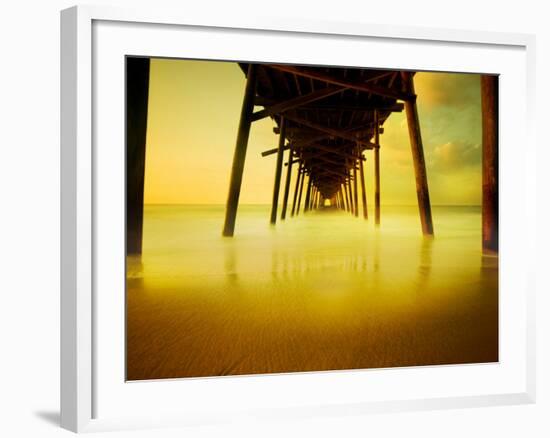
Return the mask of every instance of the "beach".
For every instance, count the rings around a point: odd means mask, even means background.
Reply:
[[[422,237],[417,206],[382,206],[382,225],[376,228],[372,215],[367,221],[338,210],[312,211],[269,226],[269,205],[240,205],[234,238],[221,237],[224,205],[145,205],[142,255],[127,257],[127,380],[133,380],[315,371],[493,362],[498,361],[498,257],[481,256],[481,212],[478,206],[433,206],[435,237]]]

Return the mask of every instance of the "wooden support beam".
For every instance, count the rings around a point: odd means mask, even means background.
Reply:
[[[276,148],[270,149],[262,152],[261,155],[263,157],[269,156],[270,155],[275,154],[278,152],[279,148],[278,147]],[[284,146],[284,150],[286,150],[290,147],[286,145]]]
[[[126,206],[127,254],[142,254],[143,228],[143,210],[146,140],[150,68],[150,58],[142,58],[126,57],[126,77],[127,81],[126,102],[126,135],[127,139],[126,150],[127,158],[126,181]]]
[[[353,188],[354,190],[354,202],[355,208],[354,213],[357,218],[359,213],[358,204],[358,193],[357,174],[357,167],[354,162],[353,170],[354,180]]]
[[[310,153],[305,153],[310,149],[317,149],[324,152],[341,156],[350,159],[359,159],[359,156],[355,154],[327,146],[319,144],[311,144],[303,148],[304,152],[304,157],[314,157],[319,158],[321,155],[314,152]]]
[[[311,111],[344,111],[367,112],[377,110],[385,112],[402,112],[405,106],[401,103],[397,103],[388,105],[382,104],[365,104],[367,103],[351,105],[353,104],[342,104],[342,105],[331,103],[317,103],[313,105],[305,105],[300,107],[300,110]]]
[[[303,169],[303,163],[302,166],[302,175],[300,183],[298,200],[296,208],[296,212],[295,213],[297,217],[299,215],[301,202],[302,196],[303,191],[304,181],[306,177],[305,169]]]
[[[481,75],[481,96],[482,118],[482,246],[484,254],[497,254],[499,249],[498,234],[499,223],[498,218],[499,203],[498,198],[498,126],[499,78],[495,75]]]
[[[317,209],[318,207],[319,196],[320,194],[318,189],[316,189],[315,195],[313,203],[313,210]]]
[[[308,179],[308,186],[307,186],[305,202],[304,207],[304,213],[307,213],[309,208],[311,194],[312,186],[312,181],[311,174]]]
[[[309,138],[303,138],[293,141],[293,146],[296,151],[307,147],[314,147],[321,141],[333,138],[335,135],[324,133],[322,134],[314,135]],[[368,123],[360,128],[355,128],[343,131],[349,138],[353,138],[354,143],[358,140],[372,136],[373,127],[364,128],[369,125]],[[277,153],[278,148],[274,148],[262,152],[261,154],[263,157]],[[369,145],[363,149],[373,149],[378,145],[371,142],[363,142]],[[292,132],[292,128],[287,128],[287,132]],[[329,148],[328,151],[333,153],[334,149]],[[278,129],[274,128],[274,132],[278,133]],[[383,133],[383,128],[380,128],[380,133]],[[402,106],[404,104],[396,104]]]
[[[314,210],[316,206],[317,197],[318,197],[319,190],[317,186],[315,186],[314,189],[314,195],[312,201],[311,209]]]
[[[350,210],[349,198],[348,196],[347,185],[345,182],[343,185],[343,189],[345,204],[345,211],[349,212]]]
[[[293,115],[286,115],[287,119],[300,124],[319,131],[324,132],[332,136],[342,138],[349,141],[355,142],[360,145],[365,149],[372,149],[378,145],[362,140],[358,140],[355,135],[342,130],[335,129],[327,127]]]
[[[353,200],[352,187],[351,189],[352,185],[351,181],[348,181],[347,188],[348,188],[348,192],[350,208],[350,213],[353,214],[354,214],[355,208]]]
[[[320,134],[314,135],[308,138],[301,138],[294,140],[294,147],[297,151],[298,150],[311,144],[316,142],[325,140],[330,138],[331,136],[325,133]]]
[[[294,161],[292,159],[293,151],[292,144],[290,144],[288,165],[286,175],[285,187],[283,199],[283,203],[281,215],[281,220],[285,220],[286,216],[287,206],[290,189],[290,185],[292,172],[292,165]],[[281,121],[285,120],[281,116]]]
[[[286,122],[284,117],[281,117],[280,124],[279,144],[278,149],[276,165],[275,172],[275,177],[273,193],[270,223],[275,226],[276,222],[278,205],[278,200],[280,188],[280,183],[282,171],[282,167],[284,151],[285,141],[285,128]]]
[[[252,120],[254,121],[277,114],[283,113],[289,110],[300,107],[304,105],[330,96],[339,93],[346,89],[340,86],[332,86],[314,91],[308,94],[284,101],[267,107],[263,110],[256,112],[252,115]]]
[[[343,203],[343,210],[345,211],[349,211],[349,208],[347,200],[345,185],[342,188],[341,194]]]
[[[345,200],[344,193],[342,189],[342,187],[340,184],[340,188],[339,193],[340,193],[341,209],[345,211],[346,211],[346,205]]]
[[[298,172],[297,172],[295,188],[294,193],[292,207],[291,212],[291,216],[292,218],[295,214],[296,210],[296,205],[298,197],[298,192],[300,185],[300,181],[302,178],[302,167],[303,165],[300,159],[298,162]]]
[[[366,137],[372,137],[372,127],[369,127],[369,123],[358,128],[347,129],[343,131],[349,138],[353,138],[353,143]],[[299,149],[321,141],[334,138],[334,135],[323,133],[324,134],[313,135],[308,138],[302,138],[294,140],[294,148]],[[372,143],[368,143],[368,147],[364,149],[373,149],[376,145]],[[264,151],[267,153],[275,153],[272,151]],[[366,125],[368,128],[365,128]]]
[[[312,163],[313,164],[308,164],[308,168],[313,169],[320,166],[322,167],[321,171],[318,173],[321,175],[326,173],[337,176],[342,177],[347,177],[347,174],[344,172],[329,168],[324,166],[323,164],[319,163],[318,164]]]
[[[424,235],[433,235],[434,233],[429,193],[427,175],[420,127],[416,101],[406,101],[405,108],[413,158],[416,182],[416,187],[422,230]],[[410,93],[414,93],[414,84],[411,72],[401,72],[403,80],[405,86]]]
[[[365,183],[364,168],[363,161],[359,159],[360,169],[360,177],[362,198],[363,212],[364,219],[368,219],[368,210],[367,203],[366,188]]]
[[[339,78],[323,72],[315,70],[287,65],[269,64],[268,67],[290,73],[336,85],[364,92],[406,101],[413,101],[415,97],[414,93],[404,92],[390,88],[361,81],[342,78]]]
[[[380,147],[374,149],[374,174],[375,192],[374,196],[375,206],[375,225],[380,225],[381,208],[380,201]],[[379,136],[379,115],[377,110],[374,114],[375,120],[375,128],[374,132],[375,136],[375,140],[378,144],[380,143]]]
[[[308,160],[309,161],[313,160],[320,161],[327,163],[333,164],[337,166],[344,166],[344,161],[339,161],[326,157],[326,152],[322,152],[324,153],[319,153],[303,154],[304,159]]]
[[[250,130],[256,84],[257,64],[249,64],[245,89],[234,155],[230,180],[229,191],[226,206],[226,211],[223,232],[223,236],[230,237],[234,236],[234,231],[243,173]]]

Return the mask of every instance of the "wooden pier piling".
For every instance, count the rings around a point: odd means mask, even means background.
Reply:
[[[299,215],[301,202],[302,196],[303,191],[304,181],[306,177],[305,169],[302,170],[302,175],[300,184],[298,200],[297,204],[296,213],[297,217]]]
[[[293,156],[293,149],[292,142],[289,146],[289,159],[287,169],[285,185],[282,210],[281,215],[281,220],[285,220],[286,216],[288,200],[290,189],[291,178],[292,174]]]
[[[376,109],[374,112],[374,140],[375,144],[374,155],[374,177],[375,191],[374,195],[375,209],[375,224],[380,225],[381,208],[380,201],[380,149],[379,126],[379,114]]]
[[[484,254],[493,254],[498,253],[499,246],[498,243],[498,211],[499,207],[498,198],[498,96],[498,76],[494,75],[481,75],[481,82],[482,131],[482,246]]]
[[[350,213],[353,215],[355,211],[355,207],[353,197],[352,189],[352,185],[351,178],[348,179],[348,183],[347,185],[349,198],[350,208]]]
[[[359,161],[360,171],[361,189],[362,197],[363,215],[364,219],[368,219],[368,213],[367,200],[365,183],[364,170],[363,160],[361,158]]]
[[[284,152],[285,142],[285,120],[282,116],[280,120],[279,131],[279,140],[277,156],[273,193],[271,213],[270,222],[273,226],[276,224],[278,204],[278,200],[280,189],[280,185]],[[290,172],[292,161],[292,156],[290,157],[288,167]],[[286,196],[288,199],[288,191],[286,191]]]
[[[298,196],[298,192],[302,175],[302,161],[300,160],[298,164],[298,171],[297,173],[295,186],[293,200],[291,212],[291,218],[295,215]]]
[[[357,164],[354,160],[353,165],[353,169],[354,181],[353,185],[354,199],[354,203],[355,207],[354,212],[355,217],[358,217],[359,213],[358,204],[358,193],[357,172]]]
[[[312,180],[311,175],[309,175],[305,201],[304,208],[304,213],[307,213],[309,209],[310,203],[311,194],[312,190]]]
[[[223,232],[223,236],[230,237],[234,235],[235,224],[244,167],[248,142],[252,119],[251,120],[254,104],[254,99],[256,84],[256,80],[257,64],[248,64],[247,79],[241,112],[230,180],[228,196],[226,206],[226,211]]]
[[[348,185],[346,181],[343,186],[343,190],[345,197],[346,211],[350,213],[351,209],[349,197]]]
[[[142,254],[143,228],[144,186],[147,122],[150,68],[150,58],[144,58],[126,57],[126,77],[127,81],[126,104],[126,140],[127,144],[126,195],[126,206],[127,254]]]
[[[415,173],[417,197],[423,235],[433,235],[434,231],[429,193],[427,176],[422,139],[417,108],[416,99],[410,99],[405,102],[405,108],[409,133]],[[402,72],[401,75],[407,92],[411,94],[415,93],[413,78],[411,72]]]

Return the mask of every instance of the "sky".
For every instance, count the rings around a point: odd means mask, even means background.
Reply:
[[[146,204],[225,204],[233,155],[245,84],[245,76],[237,64],[228,62],[153,59],[151,63],[144,195]],[[481,112],[479,75],[471,74],[437,73],[420,72],[415,75],[415,87],[432,205],[481,205]],[[405,111],[391,115],[384,125],[384,133],[380,136],[381,184],[381,205],[413,205],[417,202],[412,158],[405,115]],[[240,199],[240,204],[270,204],[272,196],[276,156],[261,157],[261,152],[277,146],[278,136],[273,133],[274,122],[269,118],[253,123],[249,140]],[[365,151],[367,196],[373,200],[373,166],[372,151]]]

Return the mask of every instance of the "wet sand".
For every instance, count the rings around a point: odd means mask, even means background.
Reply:
[[[345,213],[332,211],[314,212],[287,220],[273,228],[268,225],[269,206],[240,206],[234,239],[221,237],[224,206],[145,206],[143,256],[128,258],[127,303],[127,380],[430,365],[490,362],[498,361],[498,258],[482,257],[480,249],[481,216],[479,207],[434,207],[435,238],[422,238],[416,207],[384,207],[381,228]]]

